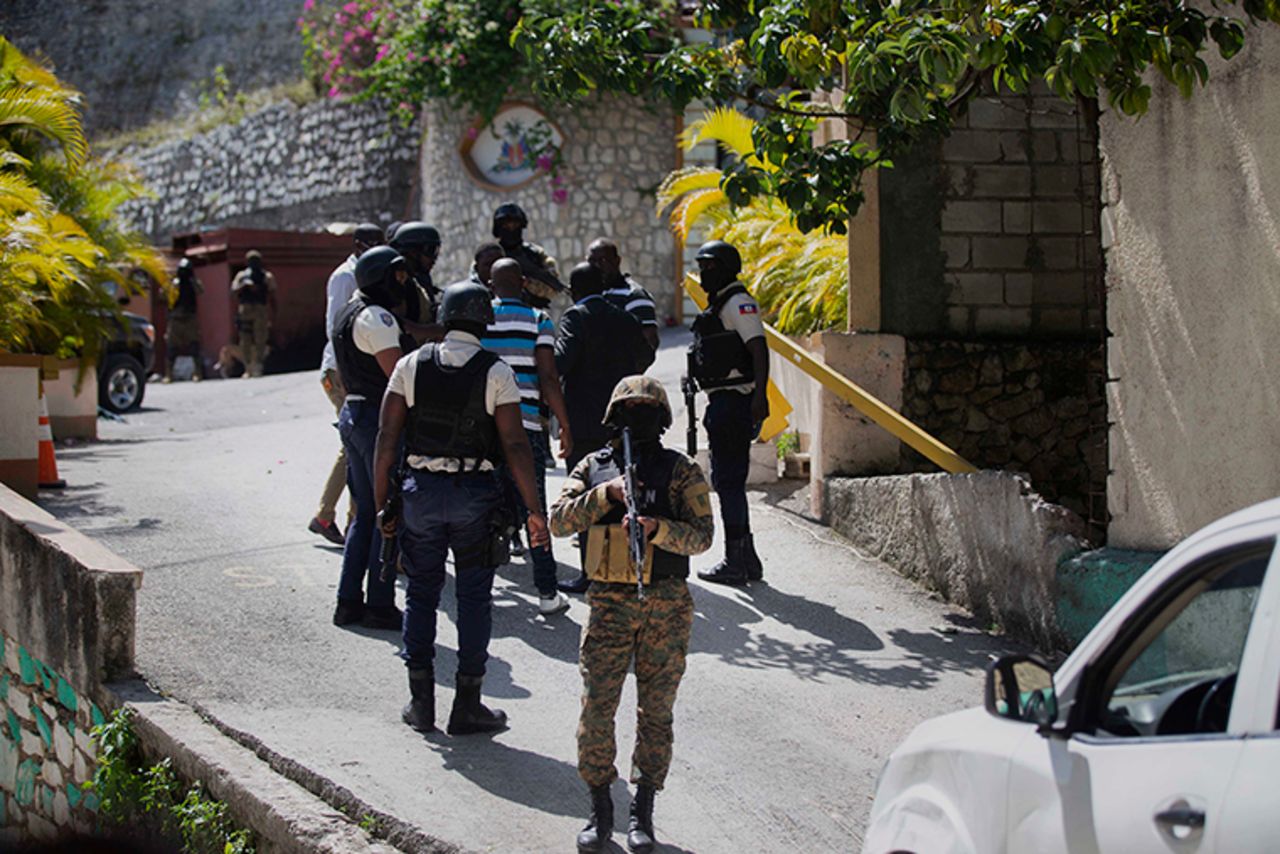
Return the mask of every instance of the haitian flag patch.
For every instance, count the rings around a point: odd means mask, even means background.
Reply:
[[[748,303],[749,304],[743,304],[739,306],[739,311],[740,315],[753,315],[758,313],[757,305]]]

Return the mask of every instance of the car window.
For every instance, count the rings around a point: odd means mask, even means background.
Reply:
[[[1237,672],[1242,658],[1251,620],[1271,553],[1270,543],[1215,556],[1197,573],[1199,577],[1169,605],[1151,618],[1145,631],[1139,632],[1134,647],[1121,656],[1097,724],[1102,734],[1123,737],[1225,732]]]

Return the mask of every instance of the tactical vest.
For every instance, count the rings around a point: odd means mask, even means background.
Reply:
[[[488,372],[500,357],[482,349],[459,368],[441,364],[436,343],[428,343],[418,349],[413,403],[408,416],[406,450],[408,455],[464,460],[500,462],[501,450],[496,421],[487,411],[485,403]]]
[[[361,292],[357,291],[354,297],[339,313],[335,321],[332,341],[340,375],[346,388],[347,394],[361,396],[368,400],[380,401],[388,383],[388,378],[375,356],[360,350],[354,339],[354,325],[359,314],[373,304],[366,301]]]
[[[246,269],[239,276],[247,276],[251,283],[239,289],[237,293],[240,304],[249,305],[265,305],[268,301],[268,290],[266,272],[262,270],[255,272],[251,269]]]
[[[637,503],[639,515],[655,518],[675,519],[676,515],[671,502],[670,490],[675,467],[681,457],[678,452],[658,446],[651,452],[635,458],[637,488],[640,493]],[[664,550],[657,546],[650,546],[653,556],[650,581],[674,578],[687,578],[689,573],[689,557]],[[611,448],[606,448],[589,456],[589,484],[593,488],[622,475],[621,449],[615,451]],[[616,504],[607,514],[593,524],[588,532],[588,538],[604,536],[607,529],[612,537],[616,531],[621,536],[621,523],[625,515],[625,506]]]
[[[171,311],[172,315],[195,315],[197,308],[197,296],[196,285],[194,276],[184,278],[180,276],[173,280],[178,292]]]
[[[707,390],[752,382],[754,378],[753,360],[740,335],[735,330],[727,329],[719,315],[729,299],[738,294],[747,294],[745,287],[736,281],[712,296],[706,309],[697,316],[692,325],[694,340],[689,349],[690,371],[700,388]],[[729,377],[735,369],[741,373],[741,377]]]

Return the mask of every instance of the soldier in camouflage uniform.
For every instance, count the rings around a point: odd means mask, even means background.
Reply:
[[[630,427],[639,517],[646,540],[642,597],[637,588],[637,574],[628,550],[623,452],[620,438],[577,464],[550,513],[551,532],[558,536],[587,531],[586,570],[592,580],[587,597],[592,612],[579,651],[584,690],[578,736],[578,768],[591,791],[591,818],[576,840],[580,851],[601,851],[612,831],[613,809],[608,786],[616,778],[614,720],[624,680],[634,658],[638,696],[637,735],[631,779],[637,786],[630,813],[627,847],[635,853],[653,850],[653,797],[662,786],[671,760],[673,705],[684,669],[693,617],[693,602],[687,586],[690,556],[709,549],[715,530],[707,484],[700,467],[685,455],[661,446],[660,435],[672,423],[669,402],[660,381],[646,376],[622,378],[615,388],[603,421],[618,431]]]

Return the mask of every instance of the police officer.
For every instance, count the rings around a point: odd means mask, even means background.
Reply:
[[[171,382],[176,359],[181,355],[191,355],[194,361],[192,381],[197,382],[202,379],[203,362],[200,350],[200,333],[197,309],[198,295],[203,293],[203,286],[195,274],[192,260],[184,257],[178,263],[177,274],[173,280],[170,292],[170,306],[165,337],[166,347],[166,361],[163,382]]]
[[[436,322],[439,305],[440,290],[434,286],[431,272],[439,256],[441,245],[441,238],[437,229],[421,221],[411,221],[400,224],[389,241],[389,245],[404,257],[413,285],[407,290],[405,308],[401,319],[404,327],[417,341],[438,340],[443,336],[443,330]]]
[[[609,785],[616,778],[614,720],[626,674],[633,660],[637,690],[637,734],[630,777],[637,790],[631,805],[627,844],[632,852],[648,852],[654,847],[653,809],[655,793],[662,788],[671,760],[674,701],[685,667],[694,610],[687,583],[690,555],[702,553],[712,545],[714,526],[707,484],[698,465],[684,454],[662,447],[659,436],[671,423],[671,408],[660,381],[639,374],[621,379],[613,391],[604,419],[616,435],[628,427],[632,438],[634,498],[645,541],[642,597],[627,545],[625,459],[620,437],[576,465],[551,511],[551,531],[559,537],[587,530],[590,618],[581,642],[580,663],[584,689],[578,735],[578,770],[591,792],[591,816],[576,842],[580,851],[602,851],[612,829],[614,815]]]
[[[483,706],[480,697],[491,631],[491,589],[496,566],[504,561],[511,520],[501,519],[503,489],[496,468],[504,460],[527,509],[529,544],[540,547],[550,543],[545,516],[540,512],[531,451],[521,420],[520,393],[513,370],[496,355],[481,348],[480,339],[494,318],[491,293],[481,285],[460,283],[444,290],[439,318],[447,330],[443,342],[427,344],[398,361],[383,401],[377,443],[374,489],[378,506],[384,507],[401,437],[404,433],[406,470],[402,482],[402,510],[398,520],[383,513],[380,523],[385,536],[399,531],[400,562],[408,580],[402,654],[408,669],[411,699],[401,718],[420,733],[434,731],[434,648],[438,604],[445,577],[446,554],[452,549],[456,579],[458,642],[456,692],[447,730],[451,735],[492,732],[506,727],[506,714]]]
[[[239,343],[245,362],[245,377],[262,377],[271,323],[276,313],[276,281],[273,275],[264,268],[261,253],[254,249],[247,252],[245,256],[247,267],[236,275],[231,285],[231,290],[238,302],[236,323]]]
[[[693,323],[694,340],[689,350],[689,372],[699,387],[709,394],[703,422],[708,436],[712,484],[719,498],[725,535],[725,558],[711,569],[697,573],[701,579],[734,586],[763,578],[762,566],[753,545],[745,487],[749,466],[750,447],[768,414],[767,391],[769,360],[759,306],[737,278],[742,269],[740,255],[732,245],[718,240],[705,243],[695,255],[709,302]]]
[[[556,262],[541,246],[523,240],[523,231],[528,225],[528,217],[521,207],[514,203],[504,203],[494,211],[492,233],[501,247],[505,256],[516,260],[521,266],[525,279],[526,301],[535,308],[546,308],[557,294],[564,292],[566,288],[559,278]]]
[[[404,260],[393,248],[381,246],[369,249],[360,256],[355,267],[357,291],[335,320],[333,341],[338,367],[347,393],[337,422],[347,458],[348,491],[356,512],[347,532],[333,624],[342,626],[358,622],[371,629],[400,629],[402,615],[394,603],[394,578],[383,582],[380,571],[381,538],[377,528],[373,476],[379,407],[390,376],[402,354],[400,326],[395,314],[402,310],[410,278]]]

